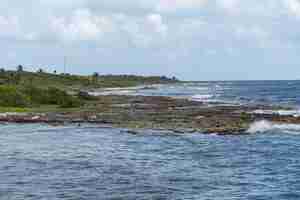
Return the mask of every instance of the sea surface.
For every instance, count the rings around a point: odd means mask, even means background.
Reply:
[[[115,88],[97,91],[93,94],[112,94],[158,96],[168,96],[182,98],[189,98],[189,99],[202,101],[210,103],[214,103],[241,104],[263,104],[268,105],[291,106],[300,106],[300,81],[285,81],[225,81],[203,82],[190,82],[165,85],[160,85],[144,86],[128,88]]]
[[[43,124],[28,125],[0,124],[0,200],[106,200],[199,200],[238,200],[242,199],[257,200],[300,200],[300,125],[275,124],[265,121],[253,123],[249,131],[250,135],[236,136],[225,136],[194,134],[176,135],[170,133],[151,130],[141,130],[141,135],[132,135],[121,129],[85,124],[80,127],[73,125],[61,127],[55,127]],[[161,95],[205,101],[209,104],[217,102],[231,105],[252,104],[278,105],[283,107],[278,114],[292,114],[297,115],[300,104],[300,81],[250,81],[248,82],[211,82],[189,83],[170,85],[120,89],[116,89],[101,92],[137,95]]]

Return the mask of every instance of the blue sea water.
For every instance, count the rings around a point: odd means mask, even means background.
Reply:
[[[236,104],[256,104],[269,105],[292,106],[300,106],[300,81],[217,81],[213,82],[193,82],[182,84],[162,85],[148,89],[141,88],[140,90],[130,91],[134,94],[149,95],[159,95],[177,97],[189,97],[195,100],[199,99],[200,100],[210,102],[222,102]]]
[[[283,81],[225,81],[203,82],[192,82],[164,85],[156,85],[144,87],[122,88],[114,88],[93,92],[93,94],[111,94],[134,95],[159,96],[168,96],[182,98],[190,98],[188,99],[203,101],[209,103],[245,104],[274,105],[293,107],[300,107],[300,81]]]
[[[256,200],[283,200],[287,199],[295,200],[300,199],[300,126],[296,125],[279,125],[261,122],[252,126],[251,134],[240,136],[225,136],[194,134],[178,135],[151,130],[141,130],[141,135],[132,135],[125,132],[121,129],[116,129],[91,125],[58,127],[54,127],[43,124],[27,125],[6,124],[0,125],[0,200],[38,200],[43,199],[52,200],[114,200],[153,200],[238,200],[243,199]],[[147,89],[135,89],[135,93],[147,95],[162,95],[189,98],[201,98],[209,102],[214,100],[234,103],[271,104],[293,106],[296,110],[299,105],[299,98],[300,82],[294,81],[274,81],[270,82],[206,82],[163,86]]]

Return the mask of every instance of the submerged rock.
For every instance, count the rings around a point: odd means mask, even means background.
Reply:
[[[124,130],[120,132],[131,134],[133,135],[137,135],[140,133],[138,131],[134,130]]]

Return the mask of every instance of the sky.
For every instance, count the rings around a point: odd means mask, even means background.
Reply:
[[[16,0],[2,0],[0,6],[0,66],[11,70],[21,63],[27,70],[36,70],[42,68],[51,71],[63,72],[64,55],[67,59],[67,72],[77,74],[89,74],[96,72],[103,74],[119,74],[162,75],[175,76],[184,80],[237,80],[300,79],[300,0],[28,0],[24,1]]]

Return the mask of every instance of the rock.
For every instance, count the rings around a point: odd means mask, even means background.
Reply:
[[[79,91],[78,93],[78,97],[84,100],[93,100],[97,97],[95,97],[91,95],[86,91]]]
[[[34,116],[30,119],[35,120],[36,120],[40,119],[40,116]]]
[[[206,117],[204,116],[198,116],[194,118],[197,120],[204,119]]]
[[[196,129],[188,128],[183,128],[181,129],[169,129],[169,131],[173,131],[171,132],[181,134],[194,133],[198,131]]]
[[[97,119],[97,115],[93,115],[88,118],[91,120],[96,120]]]
[[[140,133],[138,131],[132,130],[124,130],[120,132],[131,134],[133,135],[137,135]]]

